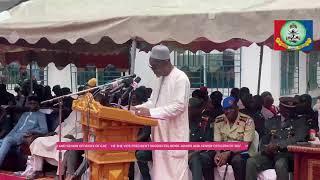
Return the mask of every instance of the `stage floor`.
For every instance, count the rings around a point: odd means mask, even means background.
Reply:
[[[16,176],[12,173],[14,172],[6,171],[0,171],[0,180],[23,180],[27,179],[24,177]],[[54,180],[54,175],[49,175],[46,177],[39,178],[36,180]]]

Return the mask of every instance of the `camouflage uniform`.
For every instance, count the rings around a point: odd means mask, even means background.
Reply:
[[[239,112],[237,118],[231,128],[227,118],[224,114],[217,117],[215,121],[214,128],[214,141],[219,142],[243,141],[248,142],[252,142],[254,138],[255,131],[255,127],[254,122],[251,117],[250,117]],[[236,174],[235,179],[238,180],[243,180],[245,177],[245,173],[246,159],[241,156],[241,154],[234,154],[232,153],[230,158],[228,162],[232,166],[235,176]],[[254,148],[252,145],[249,150],[249,154],[252,154],[254,152]]]

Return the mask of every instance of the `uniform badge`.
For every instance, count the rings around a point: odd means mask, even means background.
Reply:
[[[247,119],[246,125],[248,126],[252,126],[253,121],[250,117],[249,119]]]

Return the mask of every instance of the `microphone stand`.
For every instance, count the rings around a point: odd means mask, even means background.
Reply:
[[[61,98],[57,101],[59,101],[59,141],[61,144],[62,138],[62,126],[61,128],[62,120],[62,113],[63,99]],[[62,180],[62,152],[63,151],[59,150],[59,159],[58,164],[59,176],[59,180]]]
[[[128,102],[128,109],[130,112],[131,107],[132,97],[132,92],[129,93]]]
[[[61,143],[62,137],[62,126],[61,128],[62,120],[62,113],[63,99],[69,97],[76,95],[84,94],[85,93],[98,89],[100,89],[108,85],[113,83],[115,81],[111,81],[113,82],[109,83],[99,86],[87,89],[79,92],[66,95],[65,95],[48,100],[40,102],[42,103],[40,104],[44,104],[56,101],[58,101],[59,107],[59,143]],[[59,180],[62,180],[62,173],[61,175],[62,169],[62,152],[63,151],[59,150],[58,171],[59,173]],[[115,80],[118,80],[123,78],[119,78]],[[92,101],[88,102],[88,107],[89,105],[89,103]]]
[[[49,99],[51,100],[42,101],[41,104],[44,104],[49,103],[55,101],[59,101],[57,100],[62,99],[64,98],[73,96],[86,93],[87,92],[88,92],[98,89],[102,89],[107,86],[110,85],[111,85],[115,82],[119,80],[122,80],[128,77],[126,76],[125,76],[121,78],[118,78],[114,80],[109,83],[108,83],[98,86],[84,90],[74,93],[66,95],[60,96],[55,98]],[[108,86],[107,88],[109,88]]]

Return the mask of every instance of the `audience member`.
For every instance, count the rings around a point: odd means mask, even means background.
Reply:
[[[33,133],[39,133],[43,134],[48,133],[47,123],[46,121],[46,117],[43,113],[39,112],[39,104],[40,102],[38,97],[34,96],[30,96],[29,98],[28,96],[28,103],[30,107],[30,112],[27,112],[23,113],[18,122],[10,132],[9,134],[5,136],[5,138],[0,140],[0,166],[2,166],[3,161],[11,147],[16,146],[14,145],[19,145],[23,142],[24,138],[25,137],[29,136]]]
[[[7,114],[6,109],[5,109],[0,106],[0,139],[1,139],[8,133],[9,133],[12,127],[12,120],[11,122],[9,118],[7,118]]]
[[[17,95],[15,97],[16,105],[20,107],[23,107],[25,102],[25,98],[26,98],[22,93],[22,92],[19,86],[17,86],[14,88],[14,92],[15,91]]]
[[[241,89],[240,87],[239,96],[239,101],[237,103],[239,109],[244,109],[245,107],[243,103],[243,101],[247,101],[246,100],[251,98],[252,96],[250,93],[249,89],[246,87],[242,87]]]
[[[318,126],[320,126],[320,96],[318,96],[317,99],[316,103],[313,107],[313,109],[317,114],[318,115],[317,118],[318,122]],[[320,135],[320,132],[319,133]]]
[[[206,102],[207,102],[209,98],[207,92],[202,90],[202,91],[199,89],[197,89],[192,92],[192,97],[199,98],[205,101]]]
[[[312,97],[308,94],[304,94],[300,96],[299,97],[299,103],[296,107],[296,110],[295,110],[298,116],[300,117],[302,116],[306,118],[310,129],[314,129],[317,133],[319,131],[318,116],[318,112],[313,111],[312,106]]]
[[[266,91],[265,93],[264,91],[261,95],[263,101],[263,105],[261,111],[262,115],[264,116],[265,120],[267,120],[276,116],[277,114],[278,116],[279,111],[277,107],[273,105],[274,101],[274,100],[270,92]]]
[[[83,91],[85,88],[85,86],[79,86],[78,88],[78,92]]]
[[[209,142],[213,141],[213,129],[209,127],[211,126],[210,122],[208,121],[208,117],[203,115],[206,105],[204,101],[198,98],[191,98],[189,101],[189,124],[190,138],[190,142]],[[205,180],[212,180],[214,176],[213,175],[213,158],[216,152],[212,151],[203,150],[201,151],[189,151],[189,167],[192,173],[192,180],[201,180],[203,176]]]
[[[223,105],[224,113],[216,118],[214,125],[214,141],[219,142],[242,141],[250,143],[249,144],[248,152],[251,156],[254,152],[254,146],[250,146],[254,138],[255,131],[255,127],[254,122],[250,117],[239,112],[239,110],[233,97],[228,97],[223,100]],[[239,151],[217,151],[217,152],[214,158],[215,165],[220,167],[227,164],[227,163],[231,165],[236,176],[235,177],[236,180],[245,180],[246,164],[246,159],[245,152]]]
[[[59,135],[58,137],[60,126],[58,126],[54,132],[55,133],[51,133],[44,137],[40,137],[36,139],[30,144],[30,149],[32,156],[33,161],[32,165],[33,173],[28,175],[28,178],[36,178],[41,176],[44,160],[45,160],[56,167],[59,159],[58,152],[56,148],[56,144],[59,140]],[[80,122],[81,118],[81,112],[73,111],[64,121],[61,125],[62,142],[69,142],[73,139],[78,138],[82,138],[82,133],[81,129],[82,127]],[[63,156],[66,151],[62,151]],[[58,176],[58,171],[57,174]]]
[[[223,98],[223,94],[219,91],[215,91],[210,94],[211,103],[213,107],[213,111],[210,112],[210,118],[212,118],[212,123],[215,119],[215,118],[223,114],[223,109],[221,103]]]
[[[240,89],[238,88],[232,88],[230,94],[231,97],[235,98],[236,102],[237,103],[238,103],[240,95]]]
[[[48,100],[53,98],[51,90],[51,87],[49,86],[45,86],[44,89],[44,100]]]
[[[265,131],[264,126],[265,120],[261,112],[262,106],[262,97],[258,95],[257,95],[252,98],[248,98],[244,100],[243,100],[245,108],[241,110],[240,111],[240,112],[249,116],[254,120],[255,128],[255,129],[258,133],[260,137],[261,136],[263,135]]]
[[[60,97],[62,94],[60,85],[55,85],[54,87],[53,85],[52,91],[54,92],[55,96],[56,97]]]
[[[6,85],[4,84],[0,84],[0,105],[15,105],[15,99],[14,95],[8,92],[7,93]]]
[[[276,116],[266,121],[266,125],[267,133],[261,137],[261,147],[260,145],[261,152],[257,155],[248,159],[246,167],[246,180],[256,180],[259,172],[269,169],[275,169],[277,175],[277,179],[289,179],[289,173],[293,168],[293,155],[287,151],[287,146],[294,144],[297,142],[305,142],[308,140],[306,139],[308,132],[308,125],[305,117],[300,117],[296,116],[295,108],[298,102],[295,98],[289,97],[280,98],[280,116]]]

